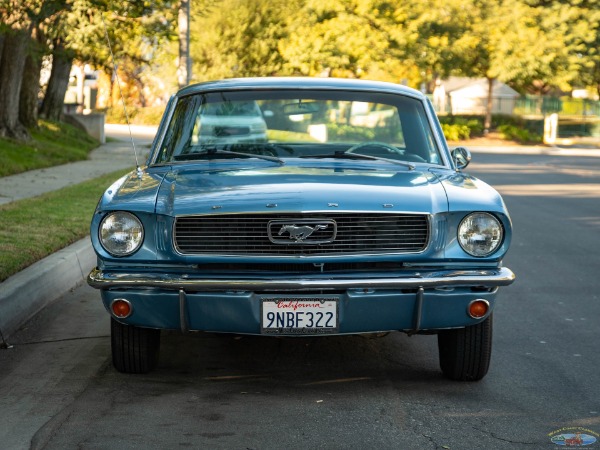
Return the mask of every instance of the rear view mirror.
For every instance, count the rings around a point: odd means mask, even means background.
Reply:
[[[299,102],[297,103],[291,103],[283,105],[283,113],[286,115],[296,115],[311,114],[315,113],[319,111],[319,105],[315,102]]]
[[[451,151],[452,158],[457,169],[461,170],[467,167],[471,161],[472,157],[470,151],[464,147],[458,147]]]

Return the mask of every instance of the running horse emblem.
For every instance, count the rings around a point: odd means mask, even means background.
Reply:
[[[319,230],[328,228],[328,224],[318,224],[313,227],[306,225],[301,226],[291,225],[283,225],[277,234],[280,236],[284,233],[289,232],[289,238],[294,240],[296,242],[303,242],[316,231]]]

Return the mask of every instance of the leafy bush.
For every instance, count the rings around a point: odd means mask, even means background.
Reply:
[[[375,130],[370,128],[360,127],[349,125],[333,123],[329,123],[327,126],[328,137],[332,140],[375,140]]]
[[[483,118],[478,116],[460,116],[451,115],[447,116],[440,116],[439,119],[445,136],[447,140],[454,141],[464,139],[468,139],[474,136],[478,136],[483,134]]]
[[[534,143],[541,142],[542,137],[524,128],[519,127],[514,125],[506,124],[498,126],[498,130],[501,134],[504,139],[514,140],[519,142],[526,143]]]
[[[442,123],[441,126],[446,139],[449,141],[456,141],[470,138],[471,130],[468,125],[454,124],[448,124]]]
[[[504,139],[515,140],[521,142],[534,143],[541,142],[541,133],[543,133],[543,120],[527,120],[518,116],[510,115],[494,114],[492,117],[491,129],[499,131]],[[484,126],[484,116],[459,116],[449,115],[439,117],[440,122],[446,139],[451,141],[483,136]],[[463,127],[467,127],[469,131],[468,135],[466,131]]]
[[[504,125],[509,125],[522,128],[524,120],[518,116],[498,114],[492,116],[492,124],[491,122],[492,129],[498,129]]]

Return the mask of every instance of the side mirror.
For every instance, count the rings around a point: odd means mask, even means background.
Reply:
[[[451,154],[456,167],[459,170],[463,170],[468,166],[471,161],[472,156],[469,150],[464,147],[457,147],[451,151]]]

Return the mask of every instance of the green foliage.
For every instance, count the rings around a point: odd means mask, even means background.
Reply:
[[[20,173],[25,171],[57,165],[80,160],[85,160],[91,150],[98,146],[98,142],[83,131],[67,124],[45,121],[40,121],[38,129],[31,129],[32,140],[24,143],[0,138],[0,176],[5,176]]]
[[[475,136],[479,136],[483,134],[483,117],[475,116],[462,116],[450,115],[448,116],[441,116],[439,117],[443,132],[447,140],[454,141],[468,139]]]
[[[308,133],[294,132],[282,130],[268,129],[267,132],[267,138],[269,141],[284,142],[319,142],[315,138],[309,135]]]
[[[534,0],[421,0],[417,2],[392,2],[386,0],[192,0],[191,43],[194,82],[233,77],[284,75],[329,76],[378,79],[420,87],[423,82],[431,88],[435,79],[456,75],[502,80],[522,92],[542,94],[557,88],[567,91],[574,87],[588,87],[600,93],[600,11],[596,1]],[[168,0],[118,2],[114,0],[74,0],[64,1],[8,1],[9,9],[0,11],[0,30],[38,23],[45,37],[48,53],[54,42],[60,42],[82,62],[91,63],[111,74],[113,70],[101,18],[105,21],[124,85],[127,104],[149,106],[176,88],[177,18],[179,3]]]
[[[403,16],[403,4],[392,6],[389,2],[378,0],[334,0],[326,2],[315,0],[304,1],[298,14],[290,15],[288,25],[291,31],[289,39],[281,44],[280,48],[285,58],[285,69],[293,73],[312,76],[322,74],[330,76],[359,78],[365,76],[396,81],[407,73],[406,64],[400,64],[405,35],[398,33],[398,22]]]
[[[522,143],[541,143],[542,137],[524,128],[515,125],[509,124],[503,124],[498,126],[498,130],[504,139],[513,140]]]
[[[232,77],[265,76],[280,73],[284,59],[278,48],[279,44],[288,38],[289,30],[285,25],[290,9],[294,9],[300,0],[274,0],[266,1],[223,0],[211,3],[199,10],[207,12],[204,16],[195,18],[191,26],[194,39],[192,43],[193,77],[194,81],[201,81]],[[192,7],[199,8],[198,1]]]
[[[0,206],[0,282],[46,256],[73,243],[89,234],[89,224],[99,198],[103,192],[114,180],[123,175],[126,171],[121,171],[33,198],[19,201]]]
[[[445,138],[449,141],[455,141],[468,139],[470,138],[471,130],[467,125],[455,124],[441,124],[442,128]]]
[[[127,112],[130,123],[140,125],[153,125],[157,126],[160,122],[165,108],[164,106],[155,106],[157,107],[134,108],[130,108]],[[104,110],[106,123],[123,124],[127,123],[124,110],[119,106],[115,106],[115,107]]]
[[[571,115],[576,116],[600,116],[600,102],[586,99],[567,97],[561,97],[560,102],[561,106],[560,115],[563,116]]]
[[[553,85],[566,88],[597,66],[600,14],[591,4],[548,0],[541,6],[530,0],[448,0],[442,3],[432,0],[406,3],[383,0],[314,0],[270,1],[216,0],[211,2],[206,15],[193,23],[194,39],[192,44],[195,80],[206,80],[235,76],[301,75],[314,76],[322,75],[344,77],[379,79],[395,82],[405,80],[414,87],[439,77],[458,75],[499,79],[524,90],[542,91]]]
[[[517,116],[497,114],[492,116],[491,129],[499,131],[502,139],[513,140],[524,143],[540,143],[542,138],[540,133],[543,131],[543,121],[539,120],[526,120]],[[465,116],[449,115],[439,117],[440,122],[446,139],[450,141],[455,141],[484,136],[483,130],[484,116]]]
[[[329,139],[333,141],[338,140],[342,141],[347,140],[353,141],[354,140],[361,141],[376,140],[376,133],[374,128],[358,127],[350,125],[334,123],[327,123],[327,130]]]
[[[78,58],[99,67],[104,68],[112,74],[112,63],[105,33],[109,36],[112,49],[121,69],[132,72],[151,59],[164,42],[174,37],[175,30],[172,24],[176,19],[177,10],[173,8],[171,0],[129,1],[102,0],[90,2],[90,0],[73,0],[64,4],[64,9],[55,19],[52,31],[65,41],[68,48],[75,52]]]

